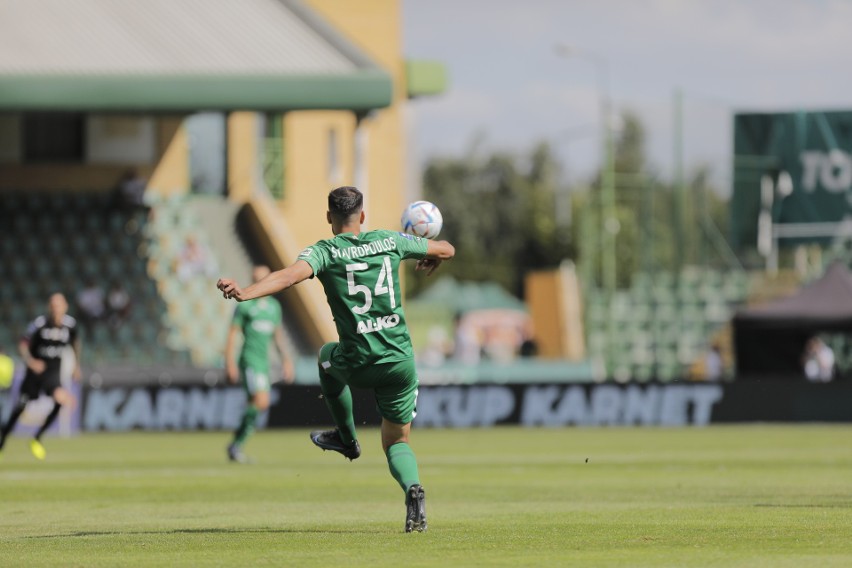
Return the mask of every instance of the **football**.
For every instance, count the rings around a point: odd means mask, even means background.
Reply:
[[[431,239],[437,236],[441,230],[443,222],[442,215],[440,211],[436,205],[428,201],[416,201],[408,205],[402,214],[401,223],[403,231],[410,234],[426,238]]]

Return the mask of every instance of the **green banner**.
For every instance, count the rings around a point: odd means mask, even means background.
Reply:
[[[826,112],[762,113],[736,114],[734,120],[734,172],[731,210],[732,242],[735,249],[755,247],[758,236],[758,220],[762,212],[777,229],[787,224],[837,223],[852,216],[852,110]],[[828,237],[815,226],[811,237],[807,227],[801,226],[801,234],[794,240],[779,240],[781,246],[795,242],[824,241]]]

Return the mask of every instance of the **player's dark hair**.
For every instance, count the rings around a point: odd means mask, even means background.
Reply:
[[[343,186],[335,189],[330,192],[328,198],[328,210],[333,216],[344,219],[360,212],[363,205],[363,195],[357,188],[350,186]]]

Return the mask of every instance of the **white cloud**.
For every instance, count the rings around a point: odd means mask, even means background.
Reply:
[[[415,134],[421,148],[454,148],[457,140],[469,140],[475,131],[486,129],[493,144],[525,150],[535,140],[556,138],[573,127],[596,122],[598,86],[595,67],[588,60],[560,58],[553,53],[554,44],[562,43],[596,53],[608,61],[610,93],[617,107],[635,107],[646,125],[651,160],[664,172],[672,171],[672,103],[675,86],[684,89],[685,149],[689,165],[713,160],[719,170],[728,166],[731,148],[731,113],[737,110],[788,110],[792,108],[852,108],[852,77],[846,71],[852,47],[852,36],[847,29],[852,17],[852,3],[840,0],[797,1],[793,0],[604,0],[593,2],[578,0],[440,0],[404,2],[406,47],[409,54],[443,60],[451,72],[449,92],[433,101],[414,103],[420,118]],[[590,141],[588,151],[577,152],[583,141],[564,142],[573,165],[591,171],[599,157]]]

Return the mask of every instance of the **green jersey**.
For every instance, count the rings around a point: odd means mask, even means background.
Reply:
[[[400,260],[411,258],[418,259],[426,257],[427,241],[419,237],[388,230],[374,230],[355,235],[351,233],[342,233],[330,239],[322,240],[302,251],[298,258],[307,262],[323,286],[339,334],[339,347],[346,363],[353,368],[374,364],[402,361],[413,358],[413,351],[402,308],[398,274]]]
[[[239,365],[243,368],[250,367],[257,371],[268,371],[269,366],[268,353],[268,345],[281,321],[281,307],[277,300],[267,297],[246,301],[238,304],[233,317],[232,324],[239,327],[243,334],[244,341],[239,360]]]

